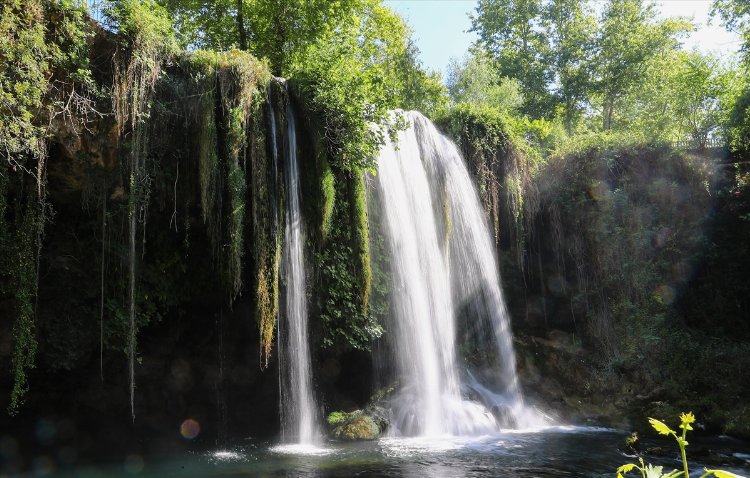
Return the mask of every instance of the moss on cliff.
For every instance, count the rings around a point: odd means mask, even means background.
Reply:
[[[460,104],[444,113],[436,122],[458,145],[477,187],[478,192],[497,245],[506,249],[512,247],[519,269],[524,273],[527,248],[525,241],[526,232],[533,228],[532,221],[539,207],[539,197],[535,177],[543,161],[537,152],[515,133],[514,120],[499,110],[468,104]]]

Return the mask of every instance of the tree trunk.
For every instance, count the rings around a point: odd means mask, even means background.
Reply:
[[[606,131],[611,129],[612,117],[613,116],[614,100],[610,95],[605,100],[604,104],[603,117],[603,129]]]
[[[239,39],[239,48],[242,50],[247,50],[247,36],[245,27],[244,23],[243,6],[243,0],[237,0],[237,18],[236,16]]]

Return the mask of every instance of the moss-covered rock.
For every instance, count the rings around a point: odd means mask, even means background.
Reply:
[[[364,440],[374,440],[378,438],[380,431],[377,425],[371,417],[365,415],[361,415],[349,421],[338,429],[337,438],[351,441]]]
[[[361,441],[374,440],[378,439],[387,428],[387,419],[377,408],[372,410],[357,410],[349,413],[340,411],[336,411],[329,414],[327,421],[330,428],[330,434],[334,439],[349,441]]]

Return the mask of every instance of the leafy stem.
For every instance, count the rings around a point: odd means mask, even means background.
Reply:
[[[649,418],[649,422],[656,432],[662,435],[673,436],[677,442],[680,448],[683,467],[683,471],[674,470],[668,473],[662,474],[662,466],[645,465],[643,459],[639,457],[640,466],[633,463],[626,464],[621,466],[617,469],[617,478],[622,478],[624,474],[636,469],[640,471],[643,478],[675,478],[682,476],[689,478],[689,471],[686,454],[686,447],[688,444],[686,438],[688,430],[693,430],[691,424],[695,422],[695,417],[691,411],[680,415],[682,434],[679,435],[664,423],[653,418]],[[701,478],[705,478],[709,476],[714,476],[718,478],[743,478],[730,472],[719,470],[708,470],[707,468]]]

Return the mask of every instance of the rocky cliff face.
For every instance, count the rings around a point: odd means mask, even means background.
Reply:
[[[280,292],[278,232],[283,230],[283,165],[270,162],[283,147],[286,103],[303,112],[303,102],[272,81],[264,65],[243,52],[183,54],[164,63],[147,101],[134,115],[117,115],[118,94],[116,68],[127,52],[107,34],[100,31],[90,46],[99,96],[88,119],[57,117],[51,121],[46,162],[47,206],[51,214],[45,225],[39,264],[33,335],[38,346],[33,369],[26,371],[30,387],[18,417],[0,417],[0,426],[20,439],[20,455],[37,446],[55,452],[71,447],[83,455],[104,457],[114,449],[141,454],[248,438],[274,439],[279,429],[278,367],[275,352],[275,330]],[[351,176],[327,166],[324,140],[314,118],[303,117],[298,126],[309,253],[315,274],[325,276],[313,284],[317,290],[327,286],[326,277],[344,270],[349,278],[336,277],[348,300],[330,294],[313,303],[316,313],[357,303],[356,276],[352,275],[355,247],[346,255],[340,248],[354,241],[354,204],[361,198],[352,192]],[[345,347],[321,347],[324,338],[344,335],[327,329],[318,319],[314,324],[315,367],[326,408],[362,408],[372,393],[372,363],[368,353]],[[14,297],[0,297],[0,310],[9,320],[1,322],[0,360],[9,363],[16,343],[13,339]],[[135,331],[135,388],[132,421],[128,377],[129,337]],[[180,427],[188,418],[200,424],[198,437],[186,439]],[[2,390],[11,390],[14,377],[4,371],[0,376]],[[14,197],[25,183],[19,172],[20,182],[11,184],[8,197]],[[135,254],[129,249],[133,214],[135,218]],[[134,328],[128,319],[132,299],[136,310]],[[135,291],[132,297],[128,285],[135,270]],[[22,431],[49,428],[44,436]],[[136,154],[143,170],[133,175]],[[336,242],[323,243],[327,233],[334,235]],[[322,264],[332,264],[331,272],[322,272]],[[0,402],[5,410],[8,394],[3,393]],[[279,134],[271,135],[272,118]]]

